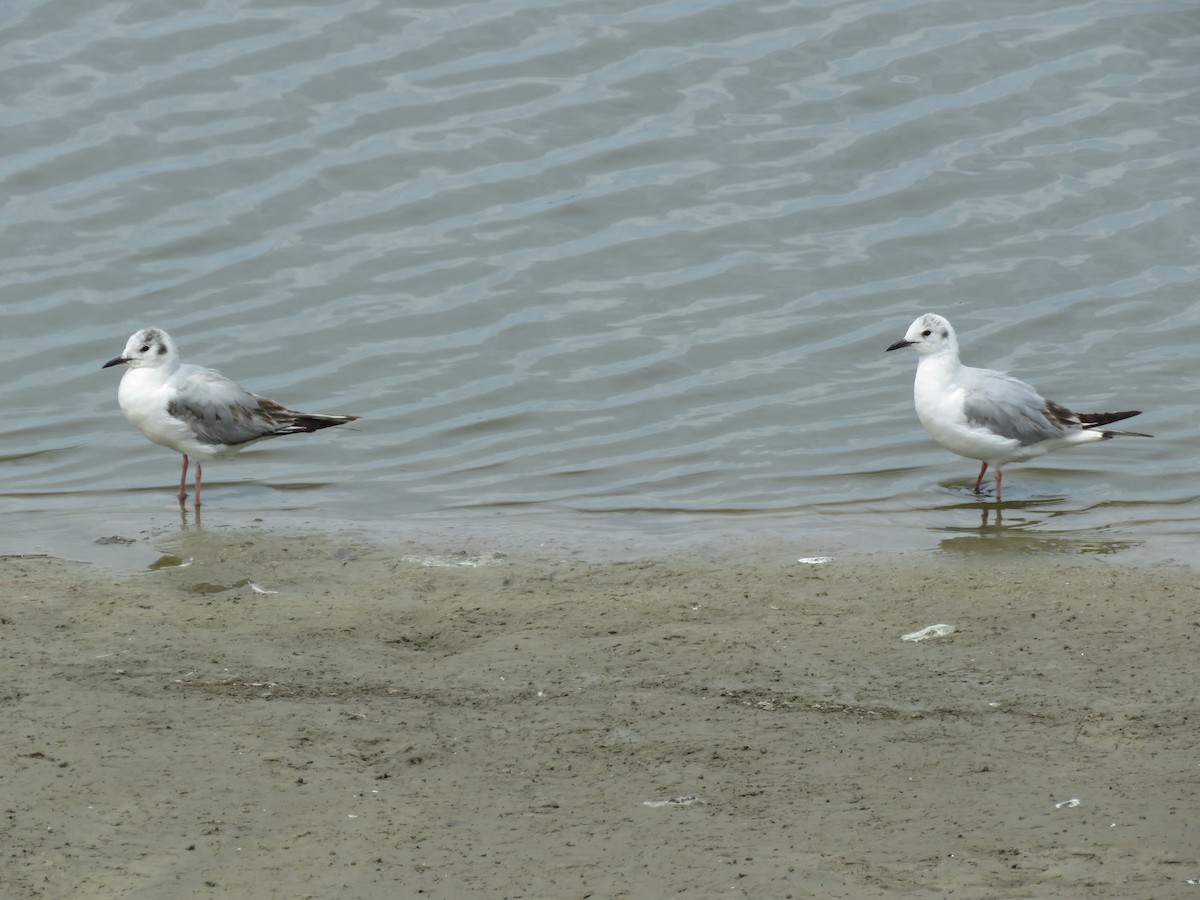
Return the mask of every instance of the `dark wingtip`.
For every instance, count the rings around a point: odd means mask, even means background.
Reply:
[[[289,427],[290,433],[301,432],[309,433],[326,428],[346,424],[353,421],[357,421],[360,417],[356,416],[329,416],[310,414],[296,413]]]
[[[1105,413],[1077,413],[1075,414],[1081,424],[1085,427],[1092,427],[1110,424],[1114,422],[1121,421],[1141,414],[1141,410],[1133,410],[1131,411],[1125,411]]]

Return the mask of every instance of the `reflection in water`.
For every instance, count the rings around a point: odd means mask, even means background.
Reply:
[[[1128,540],[1102,540],[1093,536],[1074,538],[1038,532],[1034,533],[1015,527],[1011,528],[992,525],[989,529],[981,528],[972,536],[966,535],[939,540],[938,548],[944,552],[975,556],[981,553],[1016,553],[1109,555],[1140,547],[1145,542]]]
[[[1047,504],[1064,504],[1067,498],[1056,497],[1033,500],[1011,501],[1000,504],[951,504],[938,508],[928,508],[923,512],[952,514],[965,509],[976,509],[979,515],[979,525],[946,525],[930,529],[935,532],[956,535],[939,541],[939,549],[949,552],[977,554],[981,552],[1019,552],[1097,554],[1110,554],[1140,546],[1144,542],[1127,539],[1098,538],[1089,526],[1072,529],[1065,527],[1084,510],[1056,509],[1042,509]]]
[[[180,532],[187,532],[192,529],[189,524],[189,509],[181,502],[179,507],[180,523]],[[194,524],[196,533],[202,531],[201,510],[201,506],[194,506]]]

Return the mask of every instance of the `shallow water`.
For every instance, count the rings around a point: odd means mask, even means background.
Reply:
[[[1186,557],[1198,530],[1194,404],[1200,323],[1195,205],[1200,137],[1200,13],[1192,2],[873,2],[869,3],[485,2],[471,4],[34,2],[0,23],[3,109],[0,390],[8,421],[0,447],[0,498],[11,550],[86,555],[95,537],[174,526],[178,458],[136,435],[116,409],[117,371],[99,371],[137,327],[153,323],[172,331],[186,359],[218,368],[253,390],[307,411],[362,415],[351,428],[272,442],[207,469],[205,525],[355,526],[403,536],[505,534],[506,539],[641,553],[680,543],[770,536],[802,551],[928,548],[981,553],[992,547]],[[969,491],[978,466],[936,447],[919,426],[911,406],[912,355],[882,352],[928,309],[953,319],[968,363],[1012,370],[1058,401],[1082,410],[1144,408],[1135,428],[1156,434],[1046,457],[1007,472],[1002,525]]]

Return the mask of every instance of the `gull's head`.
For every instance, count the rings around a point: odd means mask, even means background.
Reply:
[[[923,357],[944,353],[951,353],[957,355],[958,349],[956,336],[953,328],[947,319],[937,314],[928,313],[916,319],[909,328],[904,338],[888,347],[887,352],[905,347],[913,347],[918,354]]]
[[[103,368],[125,363],[132,368],[144,367],[153,368],[171,365],[178,360],[178,352],[170,336],[161,329],[152,327],[139,330],[130,337],[122,354],[104,364]]]

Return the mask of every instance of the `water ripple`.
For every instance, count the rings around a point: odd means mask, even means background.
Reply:
[[[613,3],[504,1],[431,8],[349,0],[312,6],[277,0],[200,0],[188,7],[104,2],[74,9],[35,0],[0,24],[0,129],[9,151],[0,160],[4,399],[15,421],[1,446],[3,489],[27,513],[88,494],[113,496],[169,484],[173,462],[119,421],[113,374],[95,371],[143,323],[171,328],[185,354],[294,405],[364,415],[357,432],[270,445],[215,469],[229,509],[321,508],[332,519],[531,508],[568,523],[576,515],[711,521],[849,534],[887,517],[893,530],[930,529],[963,509],[931,501],[971,467],[931,445],[911,411],[912,361],[881,353],[917,313],[936,308],[955,319],[969,362],[1010,367],[1065,402],[1144,404],[1155,447],[1094,450],[1016,474],[1013,490],[1051,498],[1074,525],[1176,535],[1189,529],[1192,356],[1200,331],[1194,215],[1200,16],[1191,2],[1094,0],[1037,7],[1010,1],[887,0],[876,4],[794,3],[752,8],[727,0]],[[269,490],[318,482],[344,488],[300,493]]]

